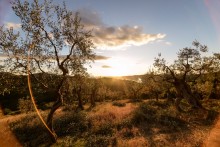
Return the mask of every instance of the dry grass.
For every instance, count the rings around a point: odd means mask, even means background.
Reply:
[[[120,107],[114,106],[110,103],[105,103],[98,106],[88,113],[88,117],[92,122],[94,126],[100,126],[107,123],[112,124],[116,124],[129,117],[131,112],[137,107],[131,103],[127,103],[124,107]]]
[[[142,137],[136,137],[129,139],[119,139],[118,142],[118,146],[121,147],[144,147],[148,146],[148,142],[145,138],[141,136]]]
[[[52,146],[84,146],[88,147],[111,146],[125,147],[158,146],[175,146],[179,147],[186,146],[200,146],[201,144],[207,136],[218,113],[212,110],[208,111],[191,111],[184,113],[180,113],[176,111],[173,105],[168,104],[164,101],[154,102],[156,101],[147,101],[140,103],[128,103],[124,100],[119,102],[125,104],[123,107],[113,105],[112,102],[101,103],[91,110],[85,110],[79,113],[72,111],[64,111],[60,110],[56,114],[55,125],[55,129],[60,137],[57,143]],[[37,138],[34,133],[40,134],[39,130],[43,131],[37,119],[32,116],[12,125],[11,125],[16,135],[20,136],[22,144],[33,145],[36,141],[43,140],[42,138],[35,139],[35,141],[26,139],[29,137],[29,139]],[[40,142],[42,143],[39,145],[47,145],[47,143]],[[31,138],[29,134],[23,135],[26,133],[32,133]],[[216,106],[216,102],[212,105]],[[24,133],[22,135],[16,133]],[[24,129],[30,129],[28,131]]]

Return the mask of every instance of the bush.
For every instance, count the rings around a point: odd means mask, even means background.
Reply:
[[[18,121],[9,124],[11,129],[23,146],[38,146],[43,145],[48,146],[52,143],[49,135],[48,134],[46,129],[42,124],[36,115],[30,115],[23,118]]]
[[[81,139],[75,140],[77,139],[71,136],[66,136],[62,138],[63,139],[57,140],[57,142],[52,146],[55,147],[85,147],[86,143],[86,140],[85,139]]]
[[[87,140],[86,147],[105,147],[109,146],[110,143],[112,139],[111,137],[101,136],[94,135],[90,136]]]
[[[5,108],[4,111],[5,116],[6,115],[10,115],[12,112],[12,110],[8,108]]]
[[[140,104],[139,106],[133,113],[131,120],[134,125],[139,125],[145,123],[146,123],[148,128],[152,127],[150,126],[154,126],[158,127],[160,126],[164,129],[160,130],[165,132],[169,131],[173,131],[187,130],[187,122],[178,118],[174,111],[170,105],[166,105],[166,102],[160,102],[152,101],[148,101],[148,102]]]
[[[111,103],[113,104],[111,105],[121,107],[123,107],[127,105],[124,103],[119,102],[115,101]]]
[[[96,129],[94,130],[94,134],[98,135],[107,136],[111,136],[113,133],[113,126],[109,123],[105,124],[104,124],[100,126]]]
[[[142,122],[147,122],[151,123],[155,121],[156,121],[157,117],[156,113],[156,109],[150,105],[149,105],[146,103],[141,103],[139,107],[134,111],[131,119],[132,123],[136,125],[140,124]]]
[[[18,101],[18,107],[21,113],[28,113],[34,111],[34,107],[30,99],[31,98],[20,98]]]
[[[86,113],[81,112],[77,113],[76,113],[71,112],[67,113],[63,116],[62,116],[55,120],[54,125],[55,130],[57,130],[57,134],[58,136],[71,135],[75,136],[79,135],[84,132],[88,130],[90,124],[85,114]]]

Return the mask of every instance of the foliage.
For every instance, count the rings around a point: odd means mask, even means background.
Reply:
[[[94,59],[94,54],[92,50],[94,47],[91,38],[92,36],[90,31],[85,30],[82,24],[81,25],[79,14],[68,10],[65,4],[59,5],[52,4],[52,0],[45,0],[40,2],[36,0],[30,2],[26,1],[14,0],[16,1],[12,1],[12,8],[21,21],[21,28],[22,32],[16,31],[12,28],[7,29],[2,26],[0,28],[0,52],[8,56],[7,57],[3,65],[8,68],[6,70],[14,73],[23,74],[31,74],[40,84],[46,88],[49,88],[49,82],[41,80],[44,78],[37,78],[34,73],[45,73],[61,75],[58,84],[56,84],[55,91],[57,99],[47,117],[47,124],[54,135],[53,134],[54,141],[57,139],[53,127],[53,116],[55,112],[63,103],[63,94],[66,93],[65,87],[67,75],[73,75],[85,73],[86,69],[84,65]]]
[[[32,103],[30,98],[28,97],[26,98],[20,98],[18,102],[18,107],[20,111],[20,112],[25,113],[29,113],[34,111],[34,107]]]
[[[187,100],[192,106],[194,108],[203,108],[197,97],[193,94],[191,83],[194,84],[199,77],[206,72],[211,65],[212,65],[212,61],[209,57],[202,56],[202,53],[207,52],[208,49],[206,45],[202,45],[197,41],[195,41],[191,44],[195,47],[187,47],[180,50],[177,54],[178,58],[174,61],[174,63],[169,65],[164,58],[161,58],[161,54],[157,55],[160,57],[155,58],[155,60],[154,65],[157,70],[156,71],[156,75],[160,77],[165,81],[173,85],[175,88],[177,92],[178,96],[176,102],[176,108],[180,111],[182,111],[180,107],[179,106],[180,102],[183,98]]]
[[[126,88],[125,86],[126,90],[125,88],[126,93],[130,99],[132,99],[139,100],[141,96],[141,94],[145,91],[144,87],[145,88],[143,83],[134,81],[126,81]]]

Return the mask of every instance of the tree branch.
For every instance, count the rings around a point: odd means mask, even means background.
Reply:
[[[56,46],[49,36],[47,31],[43,28],[40,26],[39,26],[44,32],[47,38],[50,42],[54,49],[55,53],[56,59],[58,66],[60,66],[60,64],[58,52]]]

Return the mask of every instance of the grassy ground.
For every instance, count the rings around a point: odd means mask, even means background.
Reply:
[[[64,109],[57,112],[54,123],[56,132],[59,137],[57,143],[51,144],[49,137],[36,115],[30,114],[18,121],[11,123],[10,126],[12,130],[19,140],[24,146],[51,146],[56,147],[60,146],[93,147],[117,146],[122,147],[157,146],[200,146],[207,136],[217,117],[220,106],[218,101],[214,100],[202,102],[203,104],[209,111],[196,110],[192,110],[182,113],[176,111],[173,105],[163,100],[158,101],[150,100],[143,102],[133,103],[123,100],[124,101],[108,102],[99,104],[94,108],[92,110],[88,109],[77,113],[70,109]],[[182,107],[188,109],[187,105],[183,103]],[[44,112],[45,117],[47,112]]]

